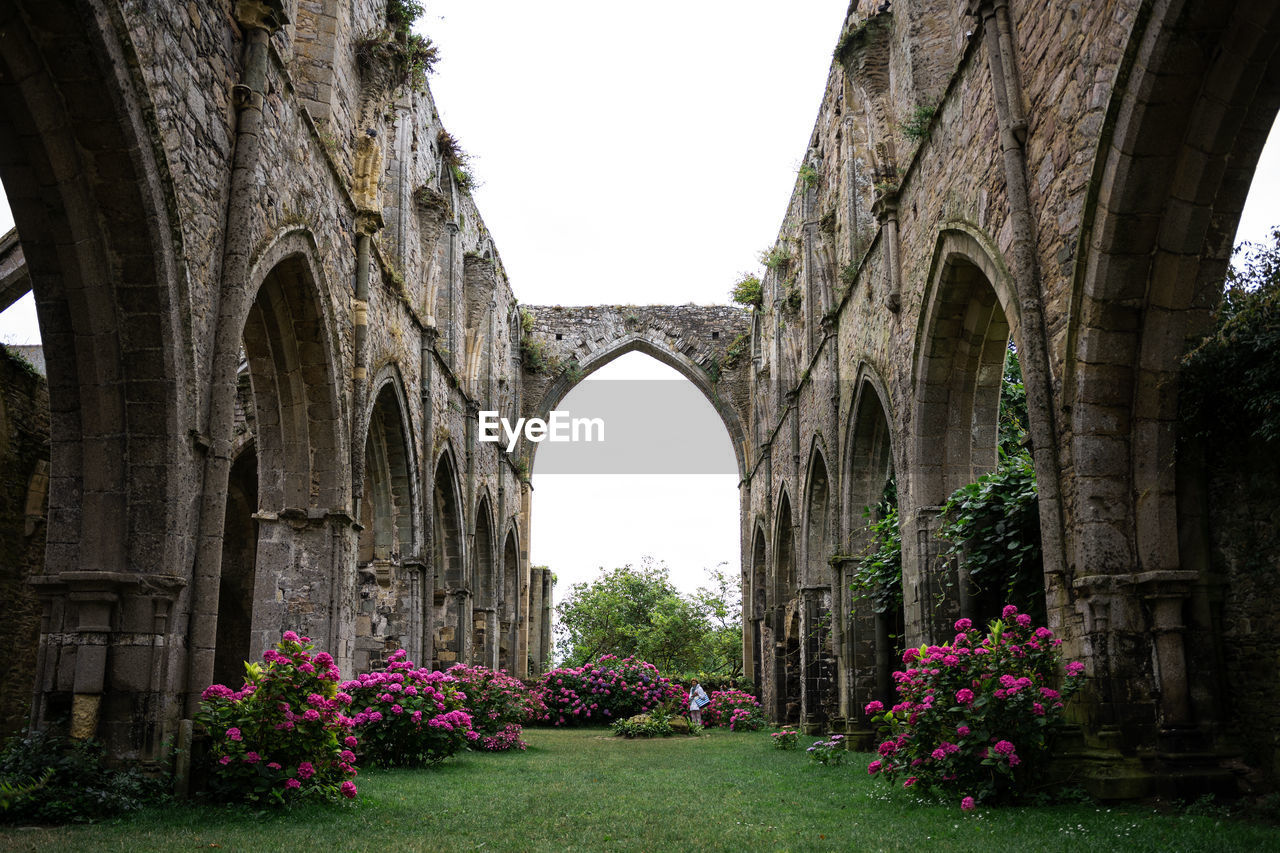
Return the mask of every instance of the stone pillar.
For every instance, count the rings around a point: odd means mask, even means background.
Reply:
[[[542,580],[543,588],[540,626],[542,657],[539,662],[541,671],[546,671],[551,657],[553,653],[552,638],[553,580],[551,571],[544,568]]]
[[[175,732],[180,706],[169,686],[182,649],[172,617],[175,600],[186,585],[185,578],[108,571],[74,571],[31,579],[46,606],[42,629],[33,724],[44,727],[69,713],[69,733],[74,739],[102,739],[110,755],[123,759],[162,760],[165,737]]]

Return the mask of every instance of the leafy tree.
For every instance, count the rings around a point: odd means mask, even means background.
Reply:
[[[741,617],[735,589],[721,567],[709,571],[711,584],[686,597],[672,584],[667,566],[646,556],[638,567],[628,564],[605,572],[592,583],[574,583],[564,600],[556,606],[559,657],[569,666],[580,666],[598,659],[603,653],[640,658],[656,665],[662,673],[674,676],[710,673],[733,678],[741,673]]]
[[[1244,243],[1237,251],[1237,257],[1227,277],[1226,288],[1216,315],[1216,329],[1184,358],[1180,384],[1181,415],[1191,434],[1228,445],[1247,435],[1272,445],[1280,440],[1280,227],[1275,227],[1267,244]]]

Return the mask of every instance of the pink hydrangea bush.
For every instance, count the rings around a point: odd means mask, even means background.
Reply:
[[[546,710],[542,721],[555,726],[607,725],[617,720],[648,712],[664,704],[678,702],[684,694],[683,689],[661,675],[653,664],[629,658],[620,659],[611,654],[602,656],[597,662],[580,667],[554,669],[547,673],[540,682],[537,693]]]
[[[528,745],[521,739],[522,725],[538,718],[546,710],[530,694],[524,683],[506,673],[477,666],[457,664],[446,671],[466,695],[466,709],[472,718],[473,727],[480,735],[480,739],[472,744],[473,747],[489,751],[500,751],[513,748],[524,749]]]
[[[724,727],[734,731],[754,731],[763,728],[767,722],[759,702],[750,694],[740,690],[732,689],[714,691],[709,694],[710,703],[703,709],[702,717],[704,725],[708,727]]]
[[[284,804],[307,798],[341,801],[356,798],[356,749],[358,742],[352,731],[354,720],[345,714],[351,697],[339,689],[340,674],[329,653],[311,654],[314,648],[309,639],[287,630],[275,648],[266,650],[262,664],[246,664],[246,680],[238,692],[223,685],[213,685],[205,690],[196,720],[211,740],[207,763],[209,793],[217,799],[249,801],[260,804]]]
[[[380,766],[420,766],[437,763],[459,752],[480,738],[465,707],[467,696],[450,674],[416,668],[402,648],[390,655],[384,669],[362,674],[341,686],[351,695],[355,722],[365,758]]]
[[[1083,683],[1083,664],[1068,663],[1059,684],[1060,642],[1047,627],[1032,627],[1031,618],[1010,604],[985,634],[973,628],[969,619],[958,620],[953,643],[907,650],[902,659],[907,668],[894,674],[900,702],[888,710],[877,700],[865,708],[885,737],[867,771],[891,782],[963,797],[971,809],[974,803],[1015,796],[1040,776],[1048,750],[1048,736],[1062,724],[1064,703]]]

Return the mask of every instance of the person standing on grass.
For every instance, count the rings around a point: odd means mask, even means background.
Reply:
[[[701,716],[702,710],[710,701],[709,697],[698,681],[694,679],[689,691],[689,709],[692,722],[696,725],[701,726],[702,722]]]

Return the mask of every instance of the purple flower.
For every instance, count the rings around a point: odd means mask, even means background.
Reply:
[[[230,740],[238,742],[242,740],[242,734],[240,729],[236,727],[227,728],[226,735]]]
[[[349,799],[354,799],[357,795],[357,789],[354,783],[348,780],[341,783],[340,790],[343,796]]]
[[[972,690],[968,688],[961,688],[955,695],[956,701],[961,704],[970,704],[974,699],[974,694]]]
[[[865,713],[870,716],[881,713],[884,709],[883,703],[878,700],[874,700],[865,705]]]
[[[290,778],[286,780],[285,785],[286,789],[295,789],[300,788],[301,784],[298,779],[294,778]]]
[[[1018,608],[1011,604],[1005,606],[1002,611],[1002,619],[1007,620],[1015,617],[1018,613]]]
[[[971,812],[975,810],[976,806],[976,802],[972,796],[967,796],[961,800],[961,809],[965,812]]]
[[[968,618],[961,618],[955,622],[954,629],[958,632],[964,632],[969,630],[972,626],[972,621]]]

